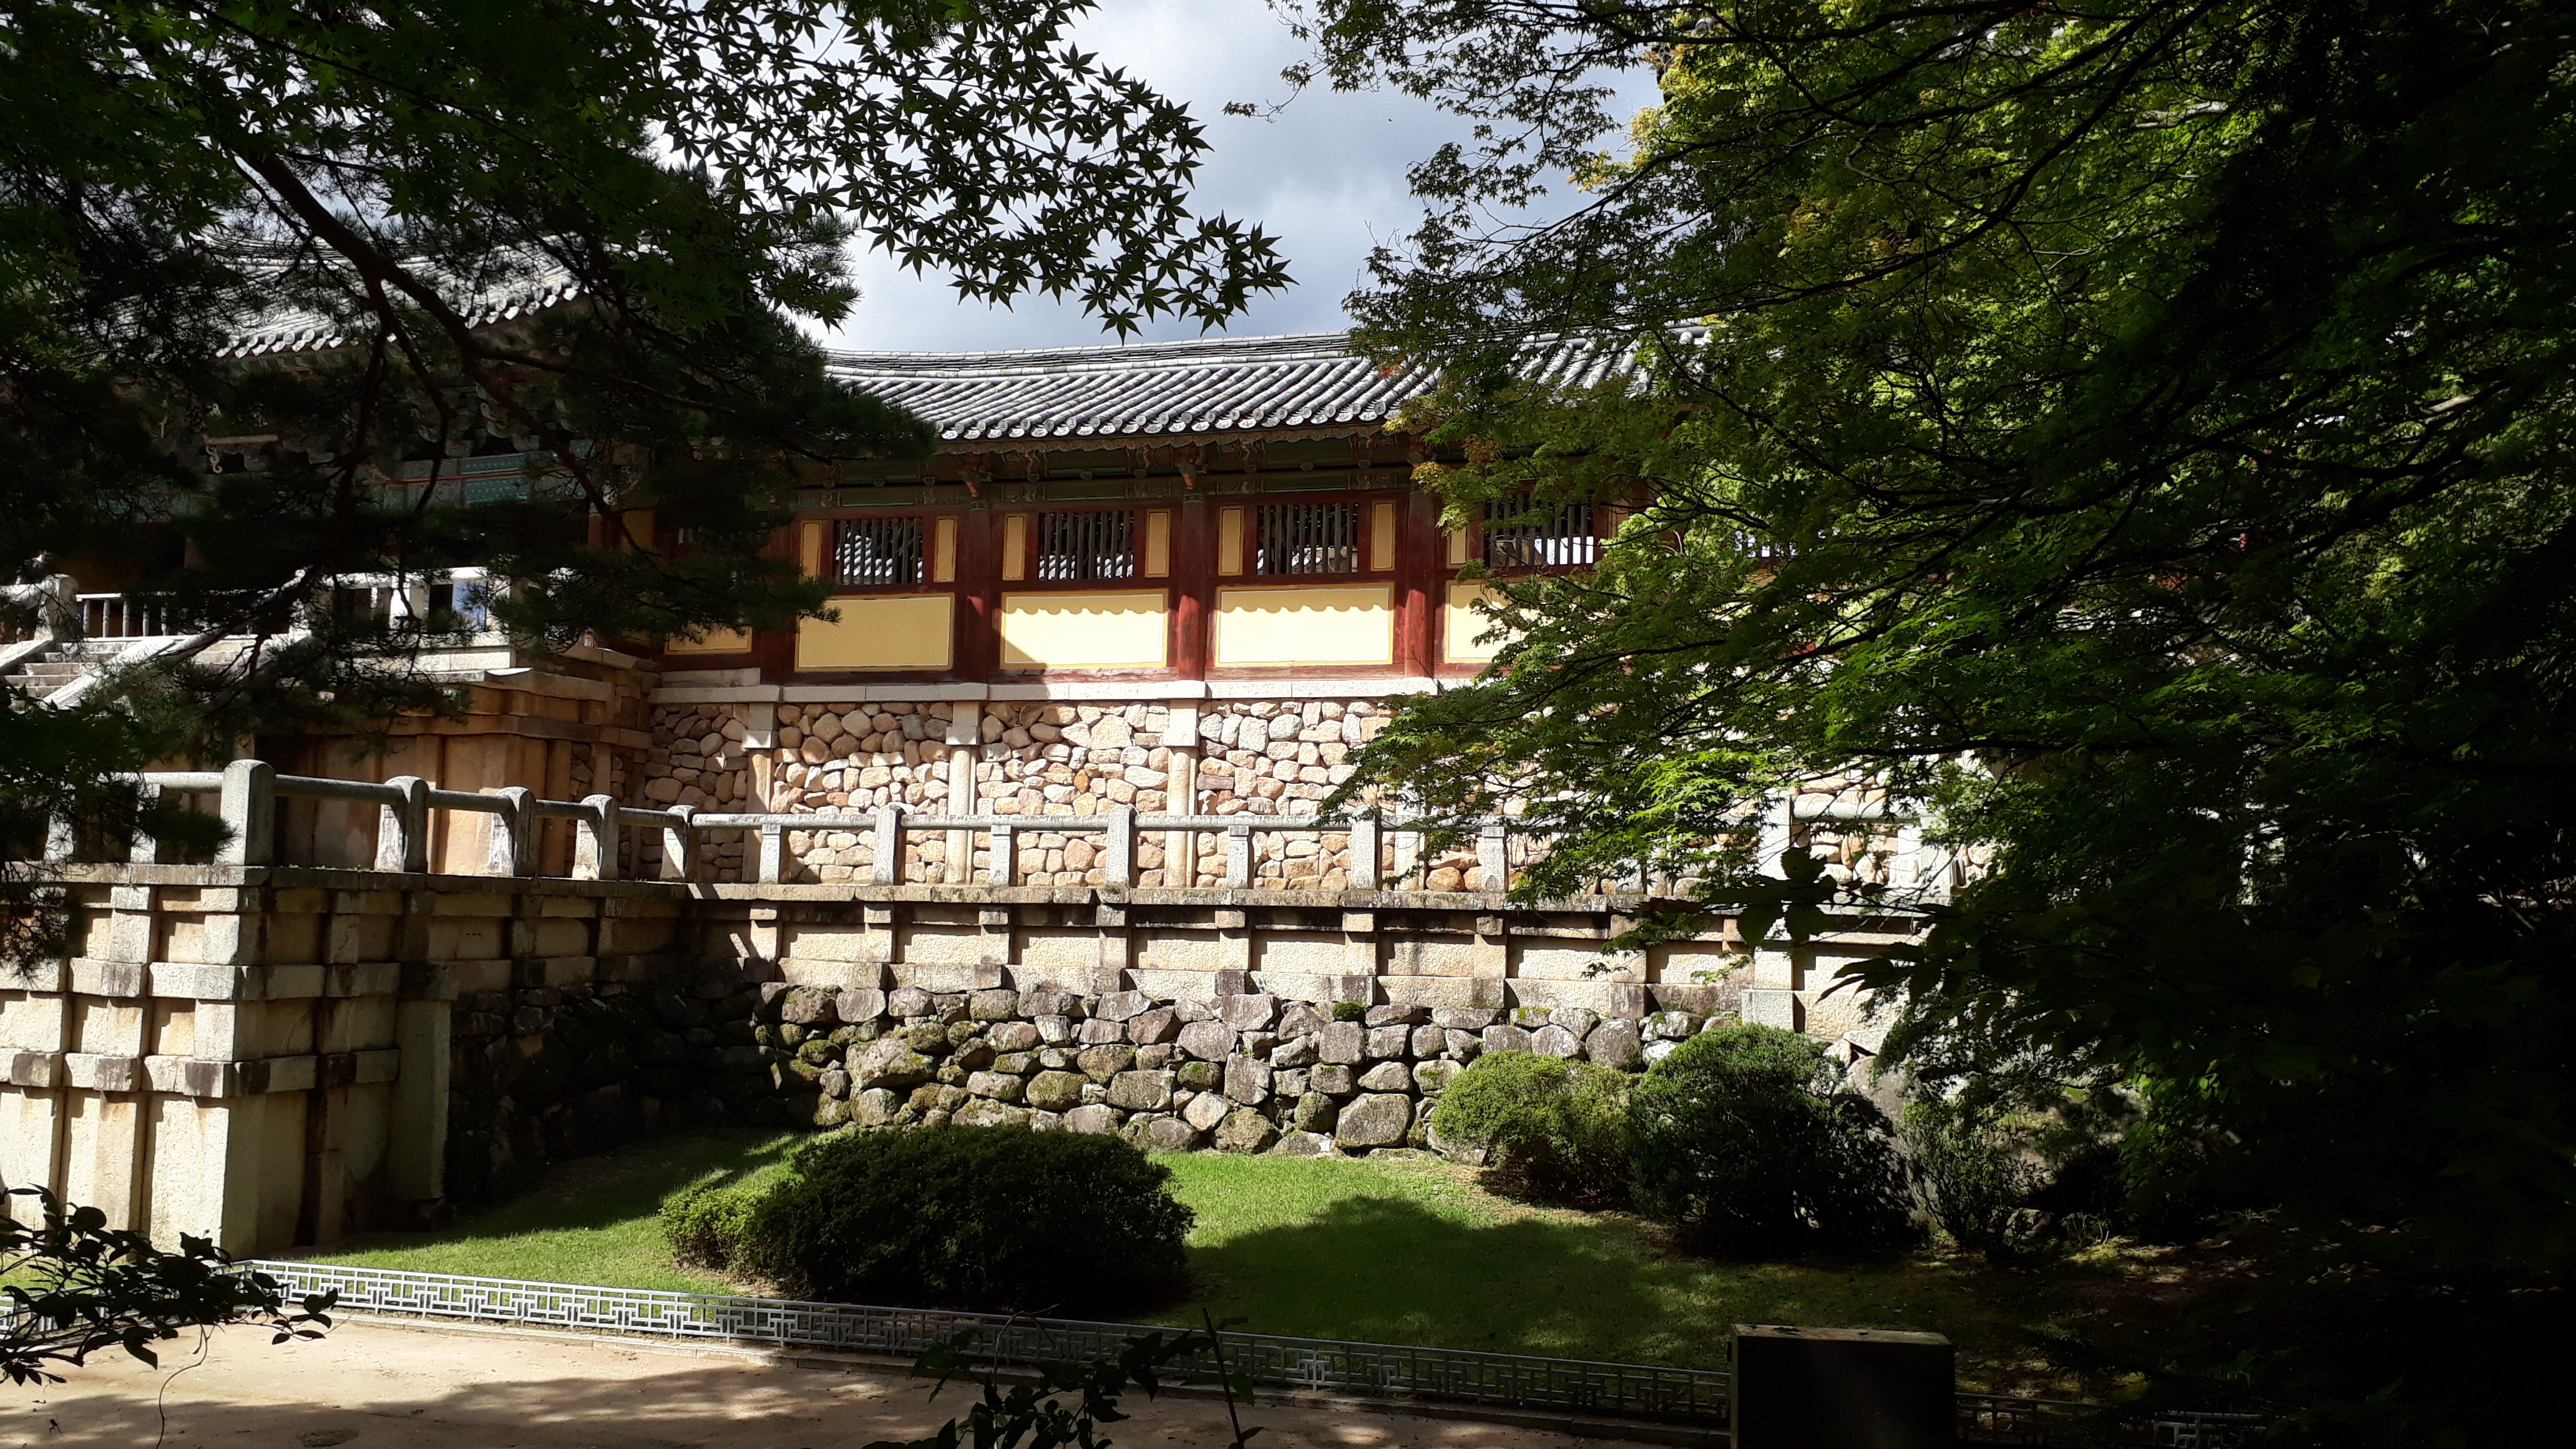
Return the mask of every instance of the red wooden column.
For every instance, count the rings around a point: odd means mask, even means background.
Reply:
[[[1213,596],[1215,585],[1216,511],[1204,494],[1189,492],[1177,499],[1171,581],[1173,606],[1169,658],[1176,677],[1201,681],[1208,677],[1212,660]]]
[[[751,653],[763,682],[777,684],[792,680],[795,668],[796,644],[795,625],[782,629],[753,630]],[[800,532],[806,520],[800,518],[776,532],[762,552],[762,557],[785,560],[801,569],[800,552]],[[830,524],[825,522],[826,535],[824,551],[827,560],[831,554]]]
[[[957,678],[971,682],[989,682],[999,673],[999,617],[1001,512],[979,501],[960,515],[954,671]]]
[[[1437,672],[1437,621],[1446,599],[1448,572],[1445,538],[1439,524],[1440,500],[1419,488],[1409,492],[1399,512],[1394,662],[1409,676],[1428,676]]]

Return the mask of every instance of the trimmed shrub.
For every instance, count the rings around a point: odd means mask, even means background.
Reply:
[[[1761,1026],[1738,1026],[1696,1035],[1652,1068],[1633,1091],[1628,1125],[1634,1194],[1641,1208],[1674,1221],[1684,1240],[1703,1250],[1736,1255],[1889,1248],[1916,1238],[1907,1179],[1884,1116],[1864,1098],[1840,1091],[1840,1069],[1823,1058],[1823,1046],[1797,1033]]]
[[[1628,1195],[1627,1109],[1631,1078],[1608,1067],[1525,1051],[1498,1051],[1482,1055],[1440,1093],[1430,1126],[1440,1137],[1486,1149],[1488,1182],[1500,1191],[1546,1202],[1598,1207],[1623,1205]]]
[[[841,1133],[817,1139],[796,1151],[792,1176],[770,1189],[753,1213],[736,1263],[795,1296],[834,1301],[992,1309],[1079,1316],[1154,1302],[1184,1288],[1188,1276],[1183,1244],[1194,1214],[1169,1192],[1170,1171],[1114,1136],[952,1126],[938,1129]]]
[[[660,1208],[659,1225],[672,1249],[675,1260],[681,1264],[723,1270],[733,1266],[741,1252],[753,1214],[769,1189],[762,1187],[728,1186],[703,1182],[674,1194]]]
[[[2032,1197],[2048,1183],[2049,1175],[2033,1153],[2031,1124],[2009,1115],[1980,1110],[1969,1103],[1927,1096],[1908,1102],[1903,1113],[1901,1135],[1925,1209],[1939,1228],[1962,1246],[1982,1252],[1992,1261],[2009,1261],[2030,1245],[2042,1228],[2041,1215],[2033,1206]]]

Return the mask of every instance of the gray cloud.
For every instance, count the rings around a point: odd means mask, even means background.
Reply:
[[[1257,221],[1281,238],[1298,286],[1259,301],[1227,331],[1239,335],[1326,330],[1346,325],[1341,300],[1364,281],[1363,264],[1372,245],[1404,236],[1419,211],[1404,183],[1405,168],[1447,140],[1465,138],[1466,124],[1400,94],[1307,92],[1274,119],[1225,116],[1227,101],[1275,102],[1287,94],[1278,72],[1306,52],[1261,0],[1107,0],[1076,30],[1076,41],[1110,64],[1141,76],[1203,120],[1212,149],[1199,171],[1197,208]],[[955,350],[1072,345],[1113,340],[1075,306],[1032,297],[1009,309],[961,303],[937,274],[914,277],[878,255],[859,257],[856,275],[865,295],[848,322],[825,337],[828,346],[870,350]],[[1145,341],[1198,336],[1193,324],[1166,321],[1146,324]],[[1624,78],[1632,107],[1651,98],[1651,83],[1641,72]]]

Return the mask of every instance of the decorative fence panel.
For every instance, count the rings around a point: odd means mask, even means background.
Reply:
[[[1160,1326],[552,1284],[263,1259],[246,1265],[271,1275],[293,1296],[337,1290],[343,1310],[588,1331],[773,1344],[907,1359],[971,1330],[968,1358],[1007,1367],[1079,1362],[1113,1356],[1133,1336],[1180,1330]],[[1222,1334],[1228,1369],[1269,1388],[1418,1398],[1499,1407],[1613,1415],[1693,1424],[1722,1433],[1729,1417],[1731,1378],[1727,1372],[1229,1332]],[[1961,1392],[1956,1425],[1962,1442],[2027,1447],[2106,1443],[2132,1449],[2252,1449],[2269,1423],[2259,1415],[2174,1411],[2106,1423],[2097,1405]],[[1214,1374],[1214,1362],[1202,1356],[1175,1363],[1180,1374]]]
[[[1142,1325],[536,1283],[263,1259],[251,1264],[297,1295],[337,1290],[344,1310],[597,1331],[731,1340],[909,1358],[964,1331],[977,1334],[968,1356],[1004,1366],[1080,1361],[1113,1355],[1131,1336],[1179,1330]],[[1722,1372],[1228,1332],[1223,1335],[1228,1368],[1273,1388],[1414,1396],[1497,1406],[1723,1422],[1728,1412],[1729,1376]],[[1213,1361],[1198,1358],[1175,1365],[1184,1373],[1214,1373]]]
[[[2264,1415],[2166,1410],[2145,1417],[2104,1422],[2100,1406],[2078,1402],[1971,1393],[1957,1394],[1959,1438],[1964,1442],[2044,1448],[2048,1446],[2087,1443],[2108,1443],[2134,1449],[2249,1449],[2262,1440],[2270,1421]]]

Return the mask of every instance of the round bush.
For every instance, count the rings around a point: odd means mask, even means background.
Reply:
[[[1499,1051],[1482,1055],[1441,1093],[1432,1118],[1432,1130],[1441,1137],[1486,1149],[1490,1182],[1501,1191],[1542,1201],[1588,1206],[1616,1206],[1626,1201],[1629,1175],[1625,1137],[1629,1077],[1600,1065],[1524,1051]]]
[[[1170,1172],[1118,1137],[1000,1128],[947,1127],[921,1130],[853,1132],[817,1139],[796,1152],[792,1176],[773,1187],[752,1214],[737,1262],[793,1295],[831,1301],[994,1309],[1076,1316],[1155,1301],[1181,1290],[1188,1278],[1183,1243],[1194,1217],[1169,1191]]]
[[[1839,1092],[1840,1070],[1824,1059],[1822,1045],[1796,1033],[1760,1026],[1740,1026],[1696,1035],[1652,1068],[1632,1093],[1628,1133],[1635,1195],[1641,1208],[1671,1219],[1694,1247],[1735,1255],[1893,1246],[1917,1237],[1904,1170],[1882,1114],[1864,1098]]]

